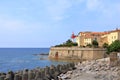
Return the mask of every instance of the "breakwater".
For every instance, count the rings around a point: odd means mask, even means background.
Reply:
[[[120,80],[120,63],[119,59],[116,64],[114,61],[115,64],[113,64],[113,61],[111,63],[111,58],[109,57],[101,59],[96,60],[86,61],[84,61],[81,63],[76,64],[76,69],[71,71],[66,72],[68,73],[62,74],[58,77],[61,77],[62,79],[63,80]]]
[[[74,59],[83,60],[93,60],[100,59],[105,57],[106,49],[102,48],[86,48],[72,47],[51,47],[50,50],[49,54],[49,58],[54,59],[71,59],[76,60]]]
[[[0,80],[53,80],[51,79],[56,80],[58,80],[58,76],[62,73],[66,73],[67,71],[72,70],[75,68],[75,64],[73,63],[67,63],[69,64],[57,65],[58,66],[51,65],[50,67],[46,66],[45,68],[38,68],[31,70],[29,70],[27,69],[16,72],[10,71],[7,73],[0,73]]]

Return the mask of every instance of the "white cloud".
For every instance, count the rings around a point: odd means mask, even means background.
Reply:
[[[102,8],[103,4],[102,6],[101,0],[87,0],[86,2],[86,6],[88,10],[94,10]]]
[[[68,0],[56,0],[50,1],[46,0],[48,1],[45,0],[44,2],[46,9],[48,13],[52,19],[58,21],[58,20],[62,20],[62,19],[66,18],[67,14],[66,16],[65,13],[67,10],[68,9],[72,6],[72,3]]]
[[[2,29],[16,31],[14,30],[18,30],[24,27],[26,25],[21,21],[17,20],[4,15],[5,16],[1,15],[0,16],[0,28]]]
[[[104,11],[102,12],[109,10],[107,11],[111,10],[111,12],[115,11],[116,13],[116,11],[119,12],[120,12],[120,3],[118,2],[119,3],[107,0],[85,0],[87,10],[91,10],[100,11]],[[114,11],[112,11],[112,10],[113,10]]]
[[[107,0],[84,0],[86,5],[86,8],[85,13],[92,12],[90,11],[99,12],[100,16],[106,18],[115,18],[116,14],[118,17],[120,13],[120,3],[118,2],[111,1]],[[97,13],[96,12],[96,14],[97,14]]]

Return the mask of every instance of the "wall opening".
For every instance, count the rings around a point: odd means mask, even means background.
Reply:
[[[58,52],[55,53],[55,58],[58,58]]]
[[[68,56],[70,52],[70,51],[69,49],[68,52]]]

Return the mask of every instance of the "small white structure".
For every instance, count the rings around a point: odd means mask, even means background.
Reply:
[[[120,53],[117,53],[118,61],[120,61]]]

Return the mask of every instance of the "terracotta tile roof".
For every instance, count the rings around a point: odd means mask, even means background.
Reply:
[[[88,34],[84,36],[86,37],[84,38],[92,38],[92,36]]]
[[[83,36],[86,38],[92,38],[94,36],[100,36],[108,34],[112,32],[120,32],[120,29],[116,29],[116,30],[109,31],[101,32],[92,32],[88,31],[84,32],[80,32],[82,35]]]
[[[108,32],[92,32],[92,34],[97,34],[101,35],[108,34]]]

